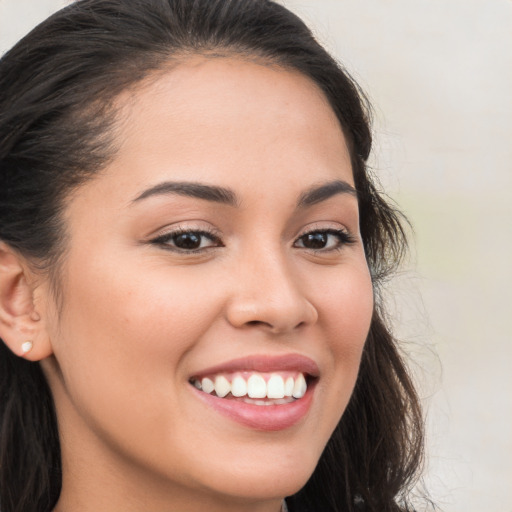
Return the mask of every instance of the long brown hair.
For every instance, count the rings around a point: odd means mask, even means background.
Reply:
[[[0,238],[56,280],[66,243],[61,215],[64,200],[68,193],[106,165],[115,153],[111,128],[115,118],[114,100],[120,92],[134,86],[150,74],[163,68],[170,60],[183,59],[188,55],[212,52],[256,57],[303,73],[321,87],[338,118],[349,145],[360,210],[360,227],[375,290],[375,308],[354,393],[312,476],[304,488],[288,500],[293,511],[384,512],[409,510],[407,494],[421,463],[423,441],[422,418],[418,399],[396,344],[385,322],[379,290],[386,277],[395,269],[406,247],[401,215],[379,194],[366,166],[372,143],[368,102],[348,73],[327,53],[299,18],[274,1],[260,0],[79,0],[43,22],[0,60]],[[0,342],[0,509],[5,512],[51,512],[60,493],[61,477],[58,429],[51,395],[39,365],[17,358]]]

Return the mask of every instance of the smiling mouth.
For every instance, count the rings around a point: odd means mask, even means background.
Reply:
[[[204,393],[224,399],[240,401],[251,404],[267,406],[288,404],[302,398],[306,393],[310,377],[305,373],[288,371],[278,372],[266,372],[244,371],[245,372],[223,373],[201,377],[195,377],[189,380],[191,384]]]

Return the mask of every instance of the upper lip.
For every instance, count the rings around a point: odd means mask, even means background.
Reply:
[[[313,377],[318,377],[320,372],[317,363],[310,358],[296,353],[275,356],[265,355],[259,355],[247,356],[231,360],[202,370],[194,373],[193,377],[197,378],[208,375],[240,371],[270,372],[287,371],[295,371],[303,373]]]

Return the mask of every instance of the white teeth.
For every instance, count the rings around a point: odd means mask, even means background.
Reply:
[[[291,397],[293,393],[294,383],[295,382],[293,378],[292,377],[288,377],[285,382],[284,389],[284,396],[289,397]]]
[[[208,394],[213,392],[215,388],[213,381],[208,378],[203,378],[201,382],[201,387],[204,392],[208,393]]]
[[[257,374],[253,374],[248,380],[247,386],[248,396],[251,398],[266,398],[267,394],[267,386],[265,381],[262,376]]]
[[[230,394],[234,397],[240,398],[244,396],[249,403],[254,403],[258,405],[265,405],[289,403],[294,399],[298,399],[303,397],[307,390],[307,384],[304,375],[299,373],[295,379],[290,376],[285,379],[280,375],[276,373],[270,375],[267,382],[264,376],[258,373],[253,373],[248,380],[238,374],[233,377],[231,383],[225,375],[219,374],[214,379],[206,377],[201,380],[197,379],[191,382],[196,388],[206,393],[210,394],[214,392],[218,397],[223,398]],[[274,401],[270,402],[261,399],[269,399]]]
[[[295,382],[292,395],[293,397],[298,399],[303,397],[307,389],[307,385],[304,377],[301,373],[298,378],[295,381]]]
[[[285,395],[284,390],[284,382],[283,378],[279,375],[272,375],[267,383],[267,398],[278,399],[284,398]]]
[[[239,376],[236,376],[233,380],[231,386],[231,392],[233,396],[237,397],[241,397],[246,395],[247,393],[247,385],[246,380]]]
[[[215,378],[215,391],[217,395],[218,396],[222,398],[226,396],[227,394],[231,392],[231,385],[230,383],[224,376],[220,375]]]

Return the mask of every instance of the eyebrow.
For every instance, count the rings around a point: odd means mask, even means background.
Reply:
[[[326,200],[338,194],[348,194],[357,197],[357,192],[355,188],[347,182],[342,180],[334,180],[321,185],[312,187],[301,195],[298,202],[298,208],[302,208],[314,205],[318,203]]]
[[[173,194],[201,199],[213,202],[234,206],[238,206],[238,201],[234,192],[228,189],[223,187],[192,182],[164,182],[148,189],[143,192],[132,201],[132,204],[153,196]]]
[[[168,181],[156,185],[144,191],[133,200],[132,204],[154,196],[173,194],[201,199],[208,201],[224,204],[235,207],[239,206],[240,203],[235,193],[231,190],[227,188],[214,185],[210,185],[194,182],[176,182]],[[298,208],[303,208],[317,204],[339,194],[348,194],[357,197],[357,192],[355,188],[347,182],[342,180],[335,180],[318,186],[314,186],[304,192],[299,198],[297,205]]]

